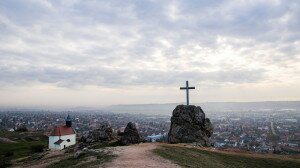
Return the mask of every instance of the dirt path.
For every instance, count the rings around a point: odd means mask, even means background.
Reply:
[[[166,160],[158,156],[155,155],[150,151],[160,146],[156,143],[142,143],[144,144],[133,145],[129,146],[121,147],[117,158],[110,163],[104,166],[107,168],[147,168],[151,167],[160,168],[179,168],[179,166],[175,164],[168,160]]]

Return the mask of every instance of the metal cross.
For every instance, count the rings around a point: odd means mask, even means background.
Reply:
[[[195,87],[189,87],[188,81],[186,81],[186,87],[180,87],[180,90],[186,90],[186,93],[187,105],[189,105],[189,89],[195,89]]]

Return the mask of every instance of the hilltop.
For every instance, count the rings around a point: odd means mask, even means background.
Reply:
[[[151,167],[175,168],[179,167],[206,168],[277,168],[283,168],[300,167],[300,156],[285,156],[269,154],[259,154],[242,152],[236,153],[238,152],[221,151],[211,148],[195,147],[191,145],[187,144],[178,144],[174,145],[161,143],[145,143],[143,144],[133,145],[131,146],[121,147],[117,158],[110,163],[106,164],[105,166],[113,168],[119,168],[140,167],[138,168]]]
[[[11,163],[13,167],[50,167],[48,168],[62,167],[120,167],[124,168],[129,167],[173,167],[185,167],[218,168],[231,168],[235,167],[248,168],[281,168],[300,167],[300,156],[265,154],[261,154],[244,152],[221,151],[214,148],[195,147],[190,144],[177,144],[153,143],[144,143],[127,146],[116,146],[119,144],[109,143],[100,143],[89,146],[85,152],[79,154],[75,146],[61,151],[46,151],[38,153],[33,153],[30,149],[30,145],[45,143],[40,141],[16,141],[18,142],[2,145],[2,150],[6,146],[14,150],[14,154],[11,159]],[[79,157],[73,157],[78,154]]]

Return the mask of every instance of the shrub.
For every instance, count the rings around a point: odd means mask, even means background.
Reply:
[[[14,152],[10,151],[6,151],[8,152],[5,152],[4,156],[7,157],[13,156],[14,154]]]
[[[45,145],[32,145],[31,147],[31,151],[34,153],[43,152],[44,146]]]
[[[1,157],[0,155],[0,168],[4,168],[8,167],[12,165],[11,163],[11,159],[7,157]]]
[[[20,126],[20,127],[16,129],[16,132],[27,132],[28,130],[26,126],[24,125]]]

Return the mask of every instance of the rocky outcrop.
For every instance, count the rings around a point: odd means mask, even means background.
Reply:
[[[113,130],[111,126],[108,122],[104,122],[96,129],[88,132],[88,134],[82,136],[81,139],[82,142],[86,142],[88,143],[102,141],[109,141],[114,139],[115,137],[114,133],[113,135]]]
[[[121,144],[125,145],[136,144],[141,142],[142,140],[142,139],[137,129],[135,124],[131,122],[129,122],[126,127],[123,133],[120,134],[121,138],[120,139]]]
[[[213,127],[209,119],[205,118],[205,114],[201,108],[202,107],[191,105],[178,105],[174,110],[171,119],[171,124],[170,129],[168,135],[168,142],[171,143],[191,143],[195,142],[199,145],[206,146],[210,146],[209,137],[212,135],[213,131]]]

